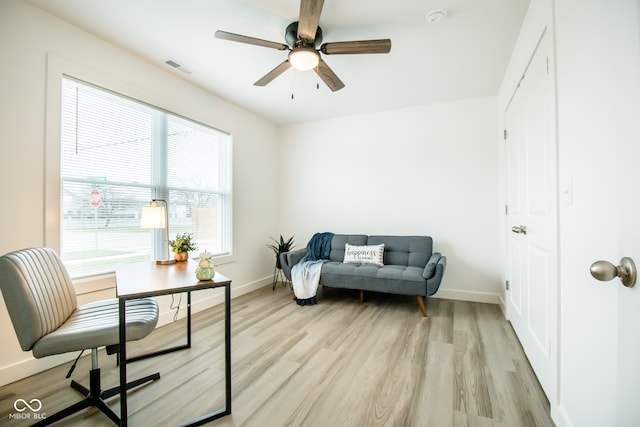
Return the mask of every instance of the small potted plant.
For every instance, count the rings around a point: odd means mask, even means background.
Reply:
[[[176,261],[187,261],[188,257],[188,252],[196,250],[197,246],[193,240],[193,233],[186,233],[177,234],[175,240],[168,241],[174,253]]]
[[[276,258],[276,268],[281,270],[280,259],[279,261],[280,254],[290,251],[293,247],[293,242],[294,236],[285,241],[282,235],[280,235],[279,241],[270,236],[270,238],[275,244],[267,244],[268,247],[272,249],[275,254]]]
[[[269,238],[275,243],[266,245],[272,249],[275,255],[276,260],[273,277],[272,290],[274,290],[280,274],[281,274],[281,270],[280,255],[289,251],[293,248],[294,240],[294,235],[287,240],[284,239],[281,234],[278,241],[272,237]],[[284,280],[283,283],[284,286]]]

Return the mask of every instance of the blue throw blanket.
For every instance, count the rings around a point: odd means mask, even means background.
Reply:
[[[321,267],[323,263],[327,261],[329,257],[331,246],[331,240],[335,234],[329,232],[315,233],[307,245],[307,252],[300,262],[293,266],[292,271],[292,283],[297,305],[312,305],[317,303],[316,294],[319,283]]]
[[[310,240],[307,245],[307,250],[306,255],[302,258],[300,262],[321,260],[322,259],[329,259],[330,251],[331,247],[331,243],[334,233],[328,232],[321,233],[315,233]]]

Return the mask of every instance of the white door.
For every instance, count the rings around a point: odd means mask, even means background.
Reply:
[[[597,132],[608,137],[602,139],[603,150],[611,160],[608,173],[604,173],[600,161],[590,162],[596,178],[611,195],[602,198],[602,208],[597,214],[601,227],[593,229],[600,244],[589,251],[594,255],[617,266],[623,257],[631,258],[637,268],[640,264],[640,112],[640,21],[637,14],[620,13],[609,36],[617,43],[612,45],[612,70],[617,76],[601,90],[606,93],[601,99],[605,102],[609,113],[602,115],[589,129],[608,129],[607,133]],[[582,330],[574,330],[575,335],[581,336],[579,361],[591,370],[597,370],[607,381],[591,382],[595,387],[593,401],[606,402],[596,414],[591,414],[590,419],[596,419],[620,427],[640,427],[640,407],[637,402],[640,395],[640,279],[631,287],[625,287],[620,279],[616,278],[601,284],[594,279],[580,292],[598,296],[597,303],[590,307],[594,320],[600,318],[605,327],[590,328],[589,323],[584,321]],[[593,341],[600,343],[600,354],[583,350]],[[580,382],[572,385],[575,389],[587,385],[578,378],[572,378]],[[595,215],[591,212],[583,212],[584,216]],[[600,194],[596,191],[593,196],[596,200]]]
[[[561,202],[561,307],[560,392],[558,417],[564,421],[557,425],[636,427],[640,425],[640,282],[632,288],[623,287],[618,279],[600,283],[589,275],[589,267],[595,260],[606,260],[617,265],[622,257],[629,257],[640,264],[640,4],[637,0],[598,0],[587,2],[555,2],[555,11],[558,54],[558,104],[561,183],[560,192],[572,195]]]
[[[556,372],[557,296],[557,250],[556,155],[554,101],[552,78],[548,70],[550,49],[547,36],[543,35],[505,112],[506,141],[507,247],[509,268],[507,275],[509,285],[506,294],[507,315],[542,386],[550,400],[555,396]]]

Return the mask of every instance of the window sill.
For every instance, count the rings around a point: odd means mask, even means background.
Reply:
[[[73,280],[74,287],[76,291],[77,295],[84,295],[102,291],[116,288],[115,287],[115,274],[106,274],[108,275],[96,276],[94,277],[77,279]]]
[[[218,266],[228,264],[235,263],[237,258],[233,255],[225,255],[227,256],[214,257],[213,259],[214,265]]]

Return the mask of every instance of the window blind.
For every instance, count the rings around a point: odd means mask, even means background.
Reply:
[[[166,258],[167,244],[164,233],[140,228],[140,215],[143,207],[155,198],[167,200],[169,208],[169,235],[172,240],[177,233],[192,232],[199,250],[207,250],[219,256],[230,253],[230,138],[228,134],[120,95],[66,77],[63,81],[61,137],[61,256],[73,278],[111,273],[117,263]]]

